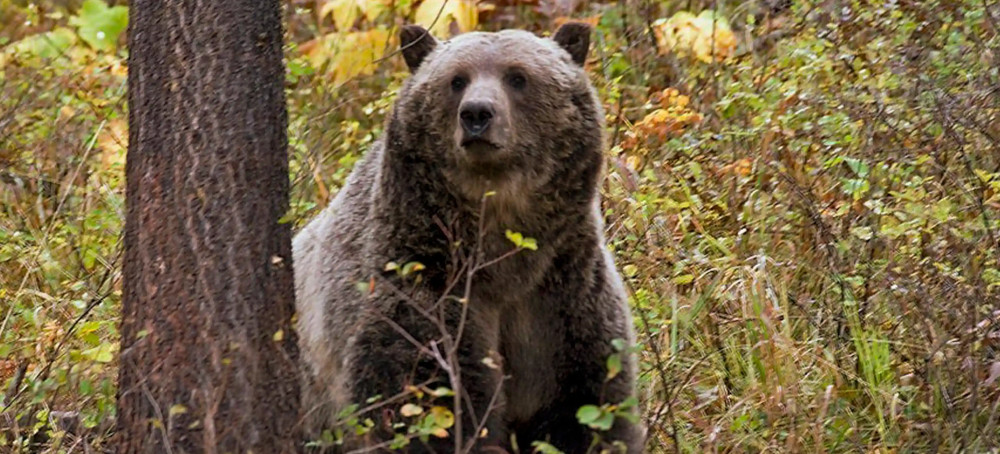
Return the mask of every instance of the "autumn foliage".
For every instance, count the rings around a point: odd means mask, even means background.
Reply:
[[[980,0],[866,2],[835,0],[717,2],[699,1],[322,0],[289,2],[286,29],[286,90],[289,102],[292,208],[283,219],[298,227],[329,202],[358,158],[379,134],[396,90],[408,75],[394,41],[399,26],[410,21],[427,26],[442,38],[466,31],[522,27],[544,35],[569,18],[590,21],[596,28],[587,66],[607,113],[607,174],[602,189],[608,240],[628,286],[639,335],[641,366],[640,407],[649,430],[649,453],[747,452],[994,452],[1000,444],[1000,93],[1000,7]],[[123,174],[127,108],[124,101],[126,4],[107,0],[0,2],[0,252],[0,452],[74,452],[104,449],[115,415]],[[430,436],[448,420],[440,409],[400,407]],[[579,413],[582,424],[603,424],[614,410],[611,402]],[[521,452],[551,452],[546,445],[520,441]]]

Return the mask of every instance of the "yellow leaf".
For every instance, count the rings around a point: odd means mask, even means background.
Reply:
[[[109,121],[99,132],[96,143],[101,151],[101,158],[102,164],[105,168],[109,168],[114,165],[124,165],[126,148],[127,148],[128,139],[127,120],[120,118],[116,118]]]
[[[683,56],[690,56],[704,62],[709,62],[713,60],[721,60],[732,55],[737,43],[736,38],[726,21],[711,10],[707,10],[696,16],[688,12],[679,12],[668,19],[659,19],[653,23],[653,28],[661,53],[675,52]]]
[[[412,393],[417,399],[422,399],[424,396],[424,392],[419,388],[415,386],[411,385],[407,385],[405,388],[406,392]]]
[[[372,75],[376,66],[373,63],[384,55],[385,50],[393,38],[386,28],[377,28],[372,30],[357,32],[340,32],[328,34],[320,37],[301,46],[304,54],[313,66],[318,68],[324,64],[328,64],[328,74],[332,79],[333,85],[339,85],[359,75]]]
[[[734,166],[734,172],[740,176],[746,177],[751,173],[752,169],[752,164],[751,160],[747,158],[744,158],[737,161]]]
[[[475,29],[478,24],[478,10],[474,1],[466,0],[424,0],[418,7],[414,15],[414,22],[429,29],[432,33],[438,36],[447,36],[453,21],[460,32],[467,32]]]
[[[63,105],[59,110],[59,120],[68,120],[75,116],[76,113],[74,109],[68,105]]]
[[[359,11],[357,0],[331,0],[324,3],[320,10],[320,17],[323,17],[330,13],[337,30],[343,32],[349,30],[358,17]]]
[[[433,418],[433,426],[442,429],[446,429],[452,427],[454,424],[454,414],[448,408],[440,406],[435,406],[430,409],[429,413],[429,417]]]
[[[394,0],[356,0],[359,7],[362,13],[368,21],[374,21],[380,14],[388,9],[392,4]]]
[[[671,280],[676,284],[681,285],[690,283],[694,281],[694,276],[690,274],[679,275],[675,277]]]
[[[417,405],[411,403],[407,403],[402,406],[400,410],[400,414],[405,417],[409,417],[417,415],[423,413],[423,408]]]
[[[992,175],[985,170],[981,169],[974,169],[973,171],[983,183],[987,183],[992,179]]]
[[[359,14],[365,18],[369,22],[373,21],[390,6],[392,0],[330,0],[325,2],[319,11],[320,18],[330,14],[338,31],[348,31],[358,18]]]

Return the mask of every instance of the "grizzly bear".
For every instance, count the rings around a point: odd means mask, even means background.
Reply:
[[[453,452],[460,445],[473,452],[531,451],[532,442],[542,441],[570,454],[587,452],[596,447],[631,453],[642,451],[643,434],[632,405],[616,417],[608,430],[594,431],[576,418],[580,406],[622,403],[635,395],[636,362],[626,347],[636,343],[624,285],[604,244],[598,185],[603,173],[603,112],[583,66],[589,50],[591,28],[583,23],[567,23],[548,39],[523,31],[473,32],[440,42],[418,25],[401,29],[401,52],[412,74],[400,90],[382,136],[357,165],[332,203],[294,238],[293,251],[300,344],[307,374],[304,401],[312,434],[335,423],[339,412],[354,402],[374,425],[345,441],[347,447],[383,448],[414,422],[413,411],[401,412],[403,403],[419,398],[414,390],[448,388],[459,395],[441,399],[456,419],[445,434],[410,438],[407,452]],[[621,370],[608,371],[609,356],[620,355]]]

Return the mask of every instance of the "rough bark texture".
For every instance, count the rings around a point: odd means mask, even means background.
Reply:
[[[298,353],[291,321],[294,311],[289,225],[278,223],[288,205],[287,117],[283,89],[281,8],[278,0],[135,0],[131,1],[129,78],[130,132],[126,170],[128,211],[126,219],[121,369],[119,381],[118,452],[282,453],[295,451],[299,435]]]

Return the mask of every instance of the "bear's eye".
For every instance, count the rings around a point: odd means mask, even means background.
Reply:
[[[452,90],[458,92],[465,88],[467,84],[467,80],[461,76],[455,76],[451,81],[451,86]]]
[[[516,73],[508,76],[508,84],[512,87],[519,90],[524,88],[527,82],[525,76],[521,74]]]

